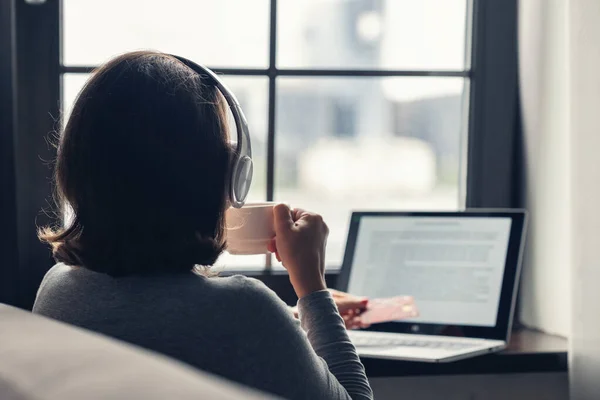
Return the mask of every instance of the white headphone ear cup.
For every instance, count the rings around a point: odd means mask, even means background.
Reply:
[[[232,196],[231,201],[233,207],[238,208],[243,207],[250,189],[253,175],[253,164],[252,159],[247,156],[242,156],[234,163],[231,184],[231,192]]]

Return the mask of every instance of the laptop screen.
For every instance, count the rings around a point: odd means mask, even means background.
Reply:
[[[353,294],[377,298],[407,295],[413,296],[419,312],[419,316],[401,323],[430,324],[441,326],[497,327],[501,298],[505,287],[505,299],[510,310],[517,273],[523,222],[522,214],[517,219],[509,213],[499,214],[477,213],[353,213],[342,274],[345,281],[343,289]],[[511,239],[519,241],[510,250]],[[506,278],[513,280],[507,283]]]

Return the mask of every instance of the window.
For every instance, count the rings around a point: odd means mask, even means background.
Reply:
[[[465,175],[461,168],[467,134],[470,72],[468,63],[471,4],[466,0],[252,0],[179,0],[167,2],[149,2],[142,0],[62,0],[62,57],[63,107],[66,113],[91,70],[115,54],[142,48],[150,48],[185,56],[224,73],[223,78],[239,98],[250,124],[256,168],[250,201],[283,201],[322,213],[330,228],[327,265],[335,268],[341,263],[350,211],[354,209],[455,209],[464,207]],[[276,262],[263,256],[235,257],[224,255],[219,263],[234,267],[257,267]]]
[[[8,290],[0,291],[0,301],[30,308],[42,278],[53,262],[48,248],[37,240],[35,227],[51,223],[52,171],[46,162],[56,157],[55,149],[48,145],[48,133],[56,130],[63,103],[67,110],[92,68],[118,53],[139,48],[155,48],[189,57],[220,72],[237,93],[251,121],[257,167],[252,196],[254,200],[274,199],[311,207],[323,213],[331,226],[328,265],[335,268],[341,259],[348,213],[353,208],[402,208],[521,207],[525,183],[522,177],[517,68],[517,0],[301,0],[126,0],[0,0],[0,84],[5,101],[0,101],[1,161],[8,167],[0,177],[5,203],[1,209],[14,240],[3,241],[0,248],[7,261],[0,269],[0,282],[7,282]],[[264,271],[265,257],[230,259],[222,258],[223,265],[252,267],[245,272],[263,280],[288,302],[295,299],[286,275]],[[329,151],[337,161],[319,169],[317,164]],[[337,272],[332,268],[326,277],[334,280]],[[312,180],[311,168],[323,175]],[[336,177],[350,175],[351,179],[342,181]],[[351,184],[343,190],[334,189],[343,184]],[[411,173],[400,174],[409,164]]]

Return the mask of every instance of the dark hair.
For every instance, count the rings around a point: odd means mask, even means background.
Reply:
[[[121,275],[189,271],[198,265],[208,266],[214,263],[225,247],[224,222],[229,162],[232,150],[228,143],[226,111],[226,102],[214,85],[172,56],[155,52],[142,51],[124,54],[108,62],[96,71],[79,94],[65,128],[59,140],[55,173],[57,202],[62,212],[70,208],[72,215],[67,224],[40,229],[40,239],[52,245],[54,258],[59,262],[117,276]]]

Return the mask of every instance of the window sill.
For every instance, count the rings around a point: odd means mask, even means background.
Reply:
[[[434,364],[430,363],[411,362],[365,358],[361,359],[370,378],[381,377],[391,377],[435,375],[513,374],[520,373],[568,372],[568,361],[567,352],[568,344],[567,339],[530,330],[521,330],[513,333],[511,341],[507,349],[502,352],[455,362]]]

